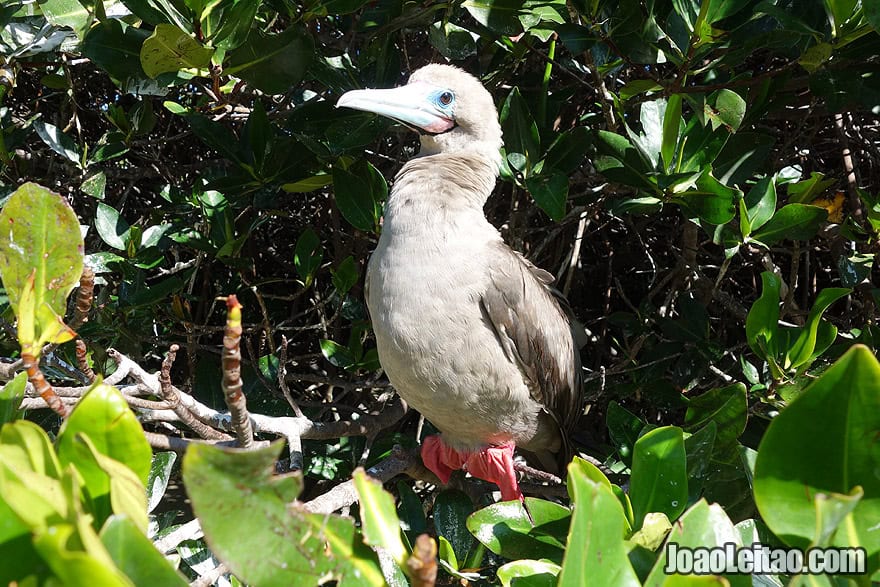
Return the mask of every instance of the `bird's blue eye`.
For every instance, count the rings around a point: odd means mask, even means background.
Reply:
[[[454,94],[450,91],[447,90],[440,93],[436,96],[436,101],[440,106],[445,108],[451,106],[454,101]]]

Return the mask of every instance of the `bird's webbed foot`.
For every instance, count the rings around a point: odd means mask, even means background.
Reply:
[[[502,501],[517,500],[523,502],[524,498],[517,481],[513,458],[515,446],[512,442],[501,445],[488,446],[475,450],[459,451],[446,444],[439,435],[432,435],[424,439],[421,451],[422,459],[426,467],[434,473],[446,485],[453,471],[465,468],[473,477],[494,483],[500,488]]]

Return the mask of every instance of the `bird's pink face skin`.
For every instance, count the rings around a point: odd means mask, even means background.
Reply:
[[[379,114],[431,134],[439,134],[449,131],[456,126],[454,115],[455,105],[455,96],[451,91],[425,82],[417,81],[397,88],[389,89],[371,89],[350,91],[341,96],[336,107],[345,107]]]

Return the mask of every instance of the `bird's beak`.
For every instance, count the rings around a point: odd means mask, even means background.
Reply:
[[[336,105],[338,107],[346,107],[358,110],[380,114],[409,126],[433,134],[445,133],[456,125],[449,112],[444,112],[437,107],[431,99],[437,88],[427,83],[416,82],[392,89],[370,89],[349,91],[341,96]]]

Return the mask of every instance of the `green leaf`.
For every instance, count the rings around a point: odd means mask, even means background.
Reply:
[[[371,546],[383,548],[399,565],[404,566],[406,562],[407,553],[400,535],[400,524],[392,495],[383,489],[381,482],[367,476],[361,467],[354,471],[353,478],[360,505],[361,524],[365,542]]]
[[[680,428],[668,426],[654,429],[641,437],[635,444],[630,485],[630,492],[636,529],[640,528],[646,515],[652,512],[664,512],[670,520],[675,520],[687,505],[688,496],[686,455],[683,434]]]
[[[671,523],[665,514],[658,512],[654,512],[646,515],[641,528],[629,538],[629,542],[654,552],[663,542],[672,527]]]
[[[191,68],[200,69],[209,66],[214,50],[204,46],[186,32],[173,25],[164,23],[157,25],[152,35],[144,41],[140,54],[140,60],[143,70],[149,77],[154,78],[163,73],[170,72],[176,72],[185,68]]]
[[[621,460],[627,465],[631,465],[633,448],[639,436],[645,425],[638,417],[621,406],[616,401],[610,401],[606,415],[606,423],[611,441],[620,456]]]
[[[814,236],[822,223],[827,219],[828,213],[826,209],[820,207],[802,204],[787,204],[778,211],[774,215],[762,228],[752,234],[752,239],[768,246],[784,239],[801,240],[808,240]]]
[[[268,94],[279,94],[287,91],[301,81],[314,56],[314,47],[312,37],[299,27],[294,26],[277,35],[270,35],[256,29],[250,33],[246,42],[235,50],[229,53],[224,73],[228,75],[234,75],[248,82],[248,84]]]
[[[525,181],[526,187],[540,208],[545,211],[550,218],[556,221],[561,220],[565,215],[569,184],[568,176],[560,172],[553,172],[551,176],[541,175],[528,177]]]
[[[281,186],[284,191],[290,193],[306,193],[314,191],[326,186],[332,184],[332,175],[323,173],[304,178],[294,182],[286,183]]]
[[[333,365],[344,369],[352,367],[357,363],[357,359],[350,349],[331,340],[321,339],[319,342],[322,353],[327,360]]]
[[[811,361],[814,355],[822,315],[832,303],[849,294],[852,290],[845,288],[825,288],[818,295],[811,309],[806,322],[798,337],[788,351],[788,358],[786,362],[792,367],[796,368]],[[836,328],[834,328],[832,339],[836,334]],[[784,367],[789,368],[787,363]]]
[[[477,44],[475,40],[479,39],[479,35],[453,23],[444,21],[433,22],[428,31],[430,43],[445,57],[458,60],[465,59],[477,53]]]
[[[34,535],[33,543],[36,549],[63,585],[70,587],[91,587],[98,585],[105,587],[131,587],[132,583],[117,569],[105,550],[101,553],[83,551],[75,546],[83,540],[82,532],[70,524],[60,524]]]
[[[601,130],[596,134],[596,147],[600,156],[594,162],[597,170],[611,180],[633,186],[653,193],[657,193],[657,185],[648,176],[652,171],[627,138],[612,132]]]
[[[134,472],[142,484],[146,483],[151,466],[152,452],[139,422],[122,395],[116,388],[98,381],[92,387],[82,398],[62,426],[57,439],[57,448],[60,461],[63,465],[70,463],[77,464],[76,436],[81,433],[86,435],[99,453],[123,463]]]
[[[880,365],[868,347],[855,345],[772,420],[760,444],[755,465],[754,490],[755,501],[763,518],[772,532],[788,544],[805,548],[816,534],[816,496],[820,494],[850,495],[859,486],[865,494],[846,521],[846,531],[838,532],[829,542],[836,546],[861,546],[866,548],[869,561],[873,558],[874,569],[869,568],[869,574],[876,571],[877,555],[880,550],[880,536],[876,531],[876,524],[880,517],[880,478],[875,473],[880,458],[880,447],[875,439],[880,426]]]
[[[382,203],[387,197],[387,185],[381,173],[367,161],[362,159],[347,169],[335,164],[332,169],[334,188],[334,192],[336,203],[343,217],[356,228],[366,232],[378,231],[378,227]]]
[[[712,422],[717,426],[714,444],[721,454],[726,454],[736,446],[736,441],[745,429],[748,415],[748,403],[746,387],[741,383],[736,383],[729,386],[714,389],[690,399],[684,421],[684,429],[690,432],[695,432]]]
[[[102,171],[97,171],[99,172],[92,173],[84,179],[80,185],[80,191],[99,200],[103,200],[105,196],[106,184],[106,174]]]
[[[679,549],[684,548],[709,548],[730,543],[741,545],[739,534],[722,507],[718,504],[708,504],[705,499],[701,499],[684,513],[678,521],[672,525],[672,530],[666,540],[666,545],[659,549],[659,555],[647,579],[643,584],[647,587],[655,587],[668,584],[670,577],[665,570],[668,564],[667,559],[668,548],[669,543],[675,543]],[[712,578],[715,580],[709,585],[719,585],[717,578]],[[689,576],[685,578],[689,581],[694,578]],[[677,584],[684,585],[691,584],[686,582]]]
[[[43,142],[58,154],[64,157],[79,167],[82,167],[82,153],[80,148],[70,136],[64,133],[56,126],[41,120],[36,120],[31,124]],[[35,184],[24,184],[27,185],[37,185]]]
[[[767,360],[775,358],[777,345],[781,280],[771,272],[764,272],[761,274],[762,282],[761,296],[752,304],[746,319],[746,334],[748,342],[755,354]]]
[[[503,587],[557,587],[557,577],[561,570],[560,566],[548,561],[527,559],[508,562],[497,569],[497,575]]]
[[[104,242],[117,250],[126,251],[131,237],[131,227],[119,213],[117,210],[99,201],[95,218],[95,227],[99,235]]]
[[[296,243],[294,255],[294,263],[297,273],[304,283],[306,287],[310,286],[318,269],[319,269],[323,259],[323,252],[320,240],[316,233],[310,228],[306,228],[300,235]]]
[[[591,585],[638,586],[639,581],[629,561],[624,541],[624,528],[628,525],[620,503],[608,485],[595,482],[588,478],[577,464],[571,464],[569,468],[568,482],[574,499],[574,511],[567,543],[566,554],[560,575],[559,585],[564,586],[584,585],[584,578],[589,577]]]
[[[705,110],[706,119],[711,123],[713,130],[721,126],[725,127],[731,133],[737,131],[745,116],[746,106],[745,100],[734,91],[727,89],[721,89],[706,103]]]
[[[764,177],[756,183],[743,199],[747,214],[751,231],[758,230],[772,218],[776,210],[777,196],[775,184],[772,177]]]
[[[434,522],[437,533],[448,541],[454,553],[456,560],[464,562],[474,542],[473,536],[469,532],[467,524],[468,517],[473,513],[474,508],[470,498],[465,494],[456,490],[444,490],[437,495],[434,502],[433,513]]]
[[[151,463],[151,467],[145,487],[147,495],[147,511],[152,512],[160,503],[164,495],[171,478],[172,471],[178,455],[172,451],[154,453]]]
[[[0,430],[0,454],[3,462],[16,470],[23,471],[31,471],[55,479],[61,479],[61,466],[47,434],[44,430],[34,423],[27,420],[19,420],[3,426]]]
[[[712,176],[708,169],[697,178],[695,187],[676,196],[674,200],[680,202],[686,209],[688,213],[696,216],[705,222],[717,225],[725,224],[734,218],[736,210],[735,203],[740,197],[740,191],[727,187]]]
[[[664,169],[670,172],[676,151],[680,127],[682,123],[682,99],[680,94],[674,94],[669,97],[663,117],[662,130],[661,155]]]
[[[335,577],[342,587],[384,585],[384,580],[375,555],[360,539],[351,520],[339,516],[307,513],[297,504],[292,503],[302,490],[302,477],[299,472],[275,477],[272,473],[283,443],[277,442],[267,447],[251,451],[226,451],[207,445],[191,445],[183,460],[183,478],[195,513],[200,521],[211,550],[226,563],[232,572],[246,583],[268,587],[313,584]]]
[[[0,275],[11,305],[19,320],[19,341],[23,346],[34,345],[30,352],[38,353],[43,342],[63,342],[70,339],[61,333],[72,334],[58,317],[66,311],[67,297],[79,281],[83,268],[83,241],[76,215],[62,197],[35,183],[26,183],[13,192],[0,213],[0,224],[5,228],[0,239]],[[26,308],[20,307],[24,298]]]
[[[875,31],[880,31],[880,4],[873,2],[863,2],[862,7],[864,11],[864,14],[868,21]]]
[[[95,524],[101,526],[110,515],[101,510],[106,502],[105,495],[109,495],[109,510],[116,514],[125,515],[145,536],[149,522],[146,510],[146,494],[144,484],[130,468],[121,462],[99,453],[87,434],[77,433],[74,439],[73,446],[77,454],[72,463],[82,472],[86,482],[86,488],[95,505]],[[99,477],[98,470],[104,473],[103,479]]]
[[[591,145],[592,138],[588,128],[580,126],[559,134],[548,149],[544,159],[542,172],[558,171],[566,174],[570,174],[580,167]]]
[[[188,583],[153,545],[152,543],[132,521],[124,516],[115,515],[108,519],[98,535],[117,567],[136,585],[150,585],[174,587],[185,587]]]
[[[124,27],[119,19],[111,18],[99,22],[90,29],[82,44],[82,54],[110,75],[117,83],[122,84],[134,81],[147,79],[140,64],[140,52],[145,39],[150,35],[149,31],[131,26]]]
[[[0,391],[0,426],[9,422],[15,421],[21,417],[22,412],[19,408],[24,397],[26,387],[28,378],[26,372],[22,371],[17,374],[12,380],[7,382]]]
[[[466,0],[462,5],[476,21],[498,34],[512,36],[522,33],[522,26],[518,17],[523,5],[523,0]]]
[[[795,183],[791,183],[787,185],[787,191],[790,203],[808,204],[818,197],[828,188],[832,186],[838,181],[834,178],[825,180],[823,174],[819,172],[812,172],[809,178]]]
[[[540,159],[540,140],[537,125],[530,111],[527,103],[520,93],[518,88],[514,86],[502,106],[500,114],[500,120],[504,136],[505,148],[508,155],[508,159],[514,167],[526,177],[531,175],[532,168]],[[516,153],[521,157],[512,160],[509,158]],[[514,165],[514,161],[522,162]]]
[[[335,270],[331,270],[333,284],[338,293],[344,295],[353,287],[359,278],[358,269],[353,257],[349,254],[339,265]]]
[[[216,8],[211,11],[212,20],[217,20],[219,24],[210,38],[212,45],[226,51],[230,51],[238,47],[246,41],[255,22],[255,16],[260,4],[259,0],[237,0],[230,3],[225,3],[226,8],[219,12]]]
[[[519,502],[513,501],[497,503],[477,511],[468,518],[467,527],[474,536],[491,551],[509,559],[527,558],[531,557],[561,562],[565,548],[565,542],[572,513],[566,508],[553,502],[527,497],[526,502],[533,519],[534,525]]]
[[[88,9],[77,0],[46,0],[39,5],[42,12],[48,22],[56,26],[66,26],[72,28],[81,40],[92,21],[92,15]]]

